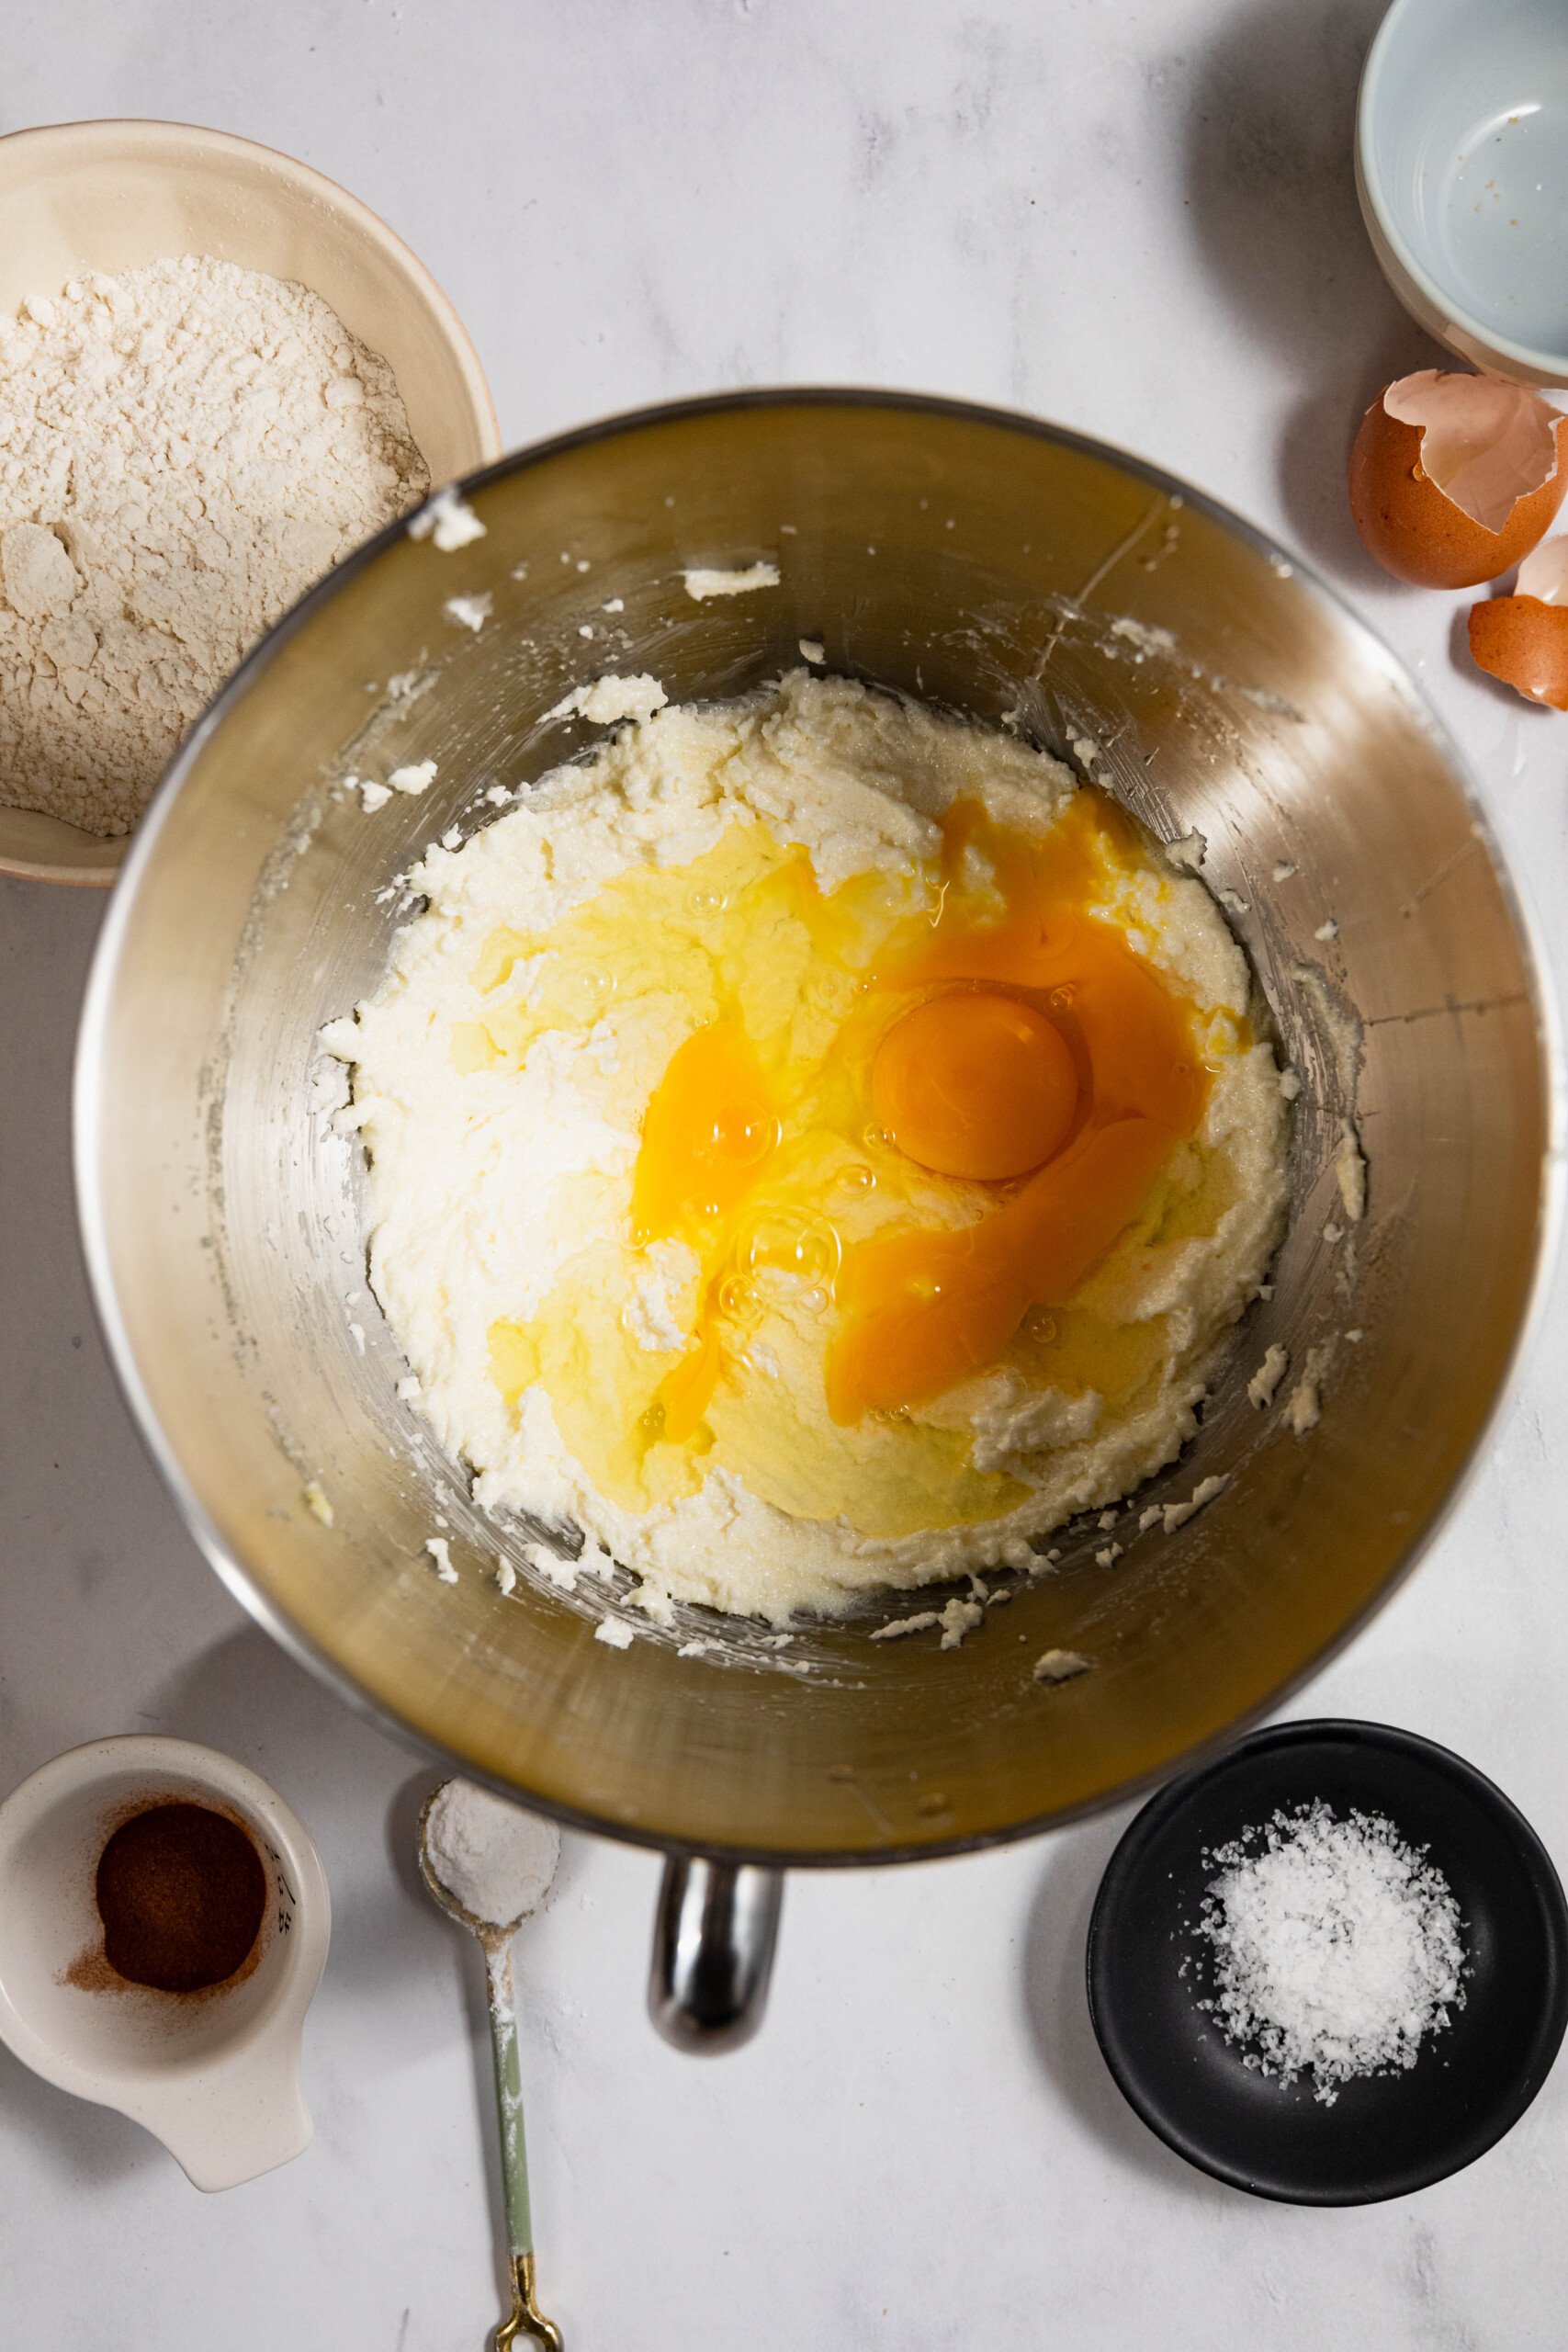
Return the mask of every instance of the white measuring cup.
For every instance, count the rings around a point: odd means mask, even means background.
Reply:
[[[126,2114],[159,2138],[199,2189],[232,2188],[289,2161],[308,2145],[312,2129],[299,2078],[303,2021],[322,1972],[330,1936],[330,1895],[319,1854],[299,1819],[264,1780],[238,1761],[195,1743],[149,1735],[109,1737],[65,1752],[32,1773],[0,1807],[0,2037],[28,2067],[63,2089]],[[95,1892],[96,1860],[116,1826],[148,1804],[176,1801],[208,1804],[240,1821],[252,1835],[266,1873],[267,1894],[255,1963],[199,1995],[177,1995],[103,1980],[105,1972],[80,1965],[103,1947]]]

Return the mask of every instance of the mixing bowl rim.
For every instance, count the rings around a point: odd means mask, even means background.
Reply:
[[[1491,863],[1523,952],[1545,1102],[1548,1139],[1538,1201],[1530,1285],[1494,1397],[1438,1506],[1361,1608],[1300,1666],[1228,1725],[1149,1770],[1080,1803],[980,1832],[912,1839],[882,1849],[797,1851],[671,1835],[525,1792],[412,1726],[370,1692],[286,1615],[223,1541],[187,1477],[145,1388],[118,1306],[98,1173],[102,1161],[100,1069],[117,970],[138,886],[181,789],[214,733],[272,660],[331,597],[407,532],[412,516],[395,519],[313,585],[247,655],[186,736],[141,820],[111,896],[93,956],[78,1031],[73,1100],[73,1161],[80,1231],[95,1307],[110,1361],[137,1429],[199,1550],[232,1596],[280,1646],[375,1725],[410,1749],[577,1830],[652,1850],[784,1869],[855,1868],[936,1860],[1016,1843],[1131,1802],[1212,1760],[1273,1714],[1351,1642],[1409,1575],[1451,1515],[1517,1386],[1542,1317],[1562,1228],[1565,1173],[1560,1130],[1563,1099],[1560,1033],[1537,926],[1499,850],[1466,759],[1394,651],[1329,582],[1221,502],[1111,444],[1021,413],[936,394],[853,387],[755,388],[701,395],[613,414],[521,447],[459,481],[464,495],[596,442],[650,427],[761,408],[885,408],[982,424],[1052,443],[1118,467],[1218,524],[1300,582],[1372,647],[1448,763]]]

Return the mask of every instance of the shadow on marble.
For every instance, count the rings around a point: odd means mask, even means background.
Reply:
[[[299,1813],[322,1851],[333,1895],[333,1917],[327,1980],[338,1990],[373,1992],[395,1973],[423,1972],[437,1946],[438,1921],[421,1885],[383,1869],[382,1818],[387,1785],[406,1762],[406,1749],[359,1715],[257,1627],[244,1625],[179,1670],[158,1700],[147,1727],[194,1739],[236,1755],[265,1776]]]
[[[1225,2192],[1204,2179],[1160,2142],[1127,2106],[1104,2064],[1090,2023],[1085,1983],[1085,1952],[1089,1921],[1101,1876],[1128,1820],[1120,1813],[1060,1833],[1049,1842],[1047,1863],[1031,1908],[1022,1951],[1023,1996],[1034,2049],[1053,2088],[1111,2156],[1165,2189],[1210,2206]]]
[[[312,1802],[325,1814],[340,1809],[344,1797],[381,1791],[413,1747],[376,1726],[256,1625],[246,1622],[178,1668],[152,1703],[162,1730],[228,1748],[269,1778],[277,1777],[280,1792],[310,1819]]]
[[[1361,64],[1387,0],[1245,0],[1204,51],[1186,62],[1190,77],[1184,175],[1194,232],[1213,277],[1249,332],[1299,389],[1282,428],[1276,461],[1280,499],[1292,533],[1308,557],[1330,566],[1354,586],[1400,593],[1363,549],[1350,518],[1345,485],[1348,451],[1362,413],[1384,383],[1416,368],[1453,363],[1405,314],[1378,268],[1361,222],[1352,175],[1355,102]]]
[[[147,2169],[174,2165],[174,2160],[148,2132],[117,2110],[80,2098],[41,2079],[0,2044],[0,2138],[13,2137],[18,2165],[25,2148],[29,2170],[39,2171],[52,2160],[52,2169],[73,2189],[107,2190]]]

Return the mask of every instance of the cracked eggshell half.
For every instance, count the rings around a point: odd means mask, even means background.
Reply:
[[[1520,566],[1513,594],[1478,603],[1471,611],[1468,626],[1470,650],[1478,666],[1533,702],[1568,712],[1568,537],[1559,537],[1541,545]]]
[[[1451,590],[1495,580],[1527,555],[1544,537],[1568,492],[1568,420],[1524,388],[1486,378],[1428,369],[1395,381],[1366,411],[1351,453],[1348,488],[1353,520],[1368,550],[1386,571],[1415,584]]]

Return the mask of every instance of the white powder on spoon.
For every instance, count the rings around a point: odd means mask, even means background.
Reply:
[[[424,1828],[424,1848],[430,1869],[444,1888],[478,1921],[497,1928],[509,1927],[536,1909],[547,1891],[558,1863],[560,1841],[557,1826],[459,1778],[446,1781],[431,1804]]]
[[[1353,1811],[1342,1819],[1320,1800],[1273,1819],[1203,1856],[1220,1869],[1208,1889],[1198,1927],[1215,1951],[1215,1996],[1202,2002],[1229,2041],[1245,2045],[1244,2064],[1288,2082],[1309,2071],[1318,2100],[1332,2104],[1347,2079],[1413,2066],[1424,2039],[1449,2025],[1450,2009],[1462,2007],[1466,1958],[1460,1911],[1445,1878],[1382,1816]]]

